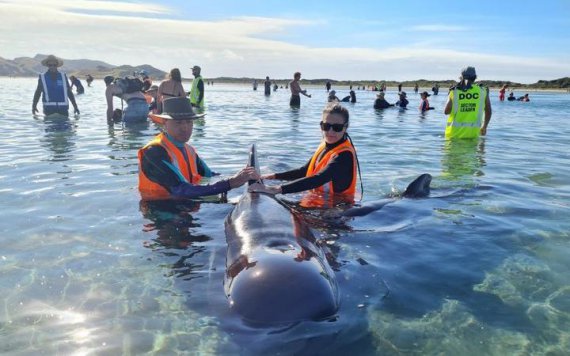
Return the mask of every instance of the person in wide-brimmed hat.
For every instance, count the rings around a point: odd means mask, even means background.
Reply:
[[[338,102],[341,100],[336,96],[336,92],[335,90],[331,90],[329,93],[328,98],[328,102]]]
[[[469,66],[462,69],[459,83],[450,89],[444,112],[448,117],[445,132],[446,139],[467,138],[471,139],[477,138],[481,135],[486,135],[487,127],[490,121],[492,113],[491,105],[487,88],[475,83],[477,76],[475,67]]]
[[[383,109],[388,108],[394,106],[394,104],[391,104],[386,101],[385,97],[385,93],[382,91],[378,93],[377,92],[377,97],[374,103],[374,109]]]
[[[40,97],[42,98],[43,110],[45,116],[56,114],[65,116],[69,116],[69,101],[73,105],[75,115],[80,113],[66,75],[56,69],[63,65],[63,60],[53,55],[50,55],[41,61],[42,65],[49,68],[45,73],[39,75],[38,84],[33,98],[32,111],[34,115],[38,112],[37,107]]]
[[[229,179],[221,180],[213,184],[199,185],[202,177],[211,177],[218,174],[213,172],[199,156],[194,148],[187,143],[192,134],[194,120],[202,117],[205,115],[195,113],[188,99],[184,97],[164,99],[162,114],[150,114],[152,120],[162,126],[163,132],[158,135],[146,146],[139,150],[139,189],[143,200],[154,200],[192,198],[201,196],[216,195],[240,186],[249,180],[256,180],[260,177],[253,167],[246,167]]]
[[[57,67],[61,67],[63,64],[63,60],[53,55],[49,55],[41,61],[41,64],[46,67],[49,67],[50,65],[54,65]]]
[[[409,102],[407,99],[407,95],[405,91],[400,91],[399,94],[399,99],[395,104],[395,106],[402,108],[406,108],[409,103]]]

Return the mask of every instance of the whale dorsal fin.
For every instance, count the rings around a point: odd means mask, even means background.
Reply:
[[[431,174],[424,173],[417,178],[411,183],[408,186],[402,197],[415,198],[427,197],[430,193],[430,185],[432,178]]]
[[[260,174],[260,170],[257,156],[256,145],[252,144],[250,149],[249,156],[248,166],[254,167],[256,170],[258,174]],[[247,185],[250,185],[255,183],[258,181],[250,180]]]

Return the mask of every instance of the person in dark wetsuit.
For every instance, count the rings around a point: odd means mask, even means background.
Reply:
[[[77,95],[84,94],[84,88],[80,80],[76,77],[72,75],[72,76],[69,77],[69,79],[71,83],[70,88],[72,89],[75,85],[76,89],[76,93]]]
[[[339,102],[341,100],[336,96],[336,92],[335,90],[331,90],[329,93],[328,98],[329,99],[327,99],[329,103],[335,102]]]
[[[327,186],[330,192],[354,195],[356,184],[356,158],[354,146],[348,136],[347,131],[349,120],[349,111],[339,103],[332,103],[325,107],[320,125],[323,136],[323,141],[311,159],[303,166],[286,172],[265,174],[260,178],[269,180],[274,179],[291,181],[281,185],[270,186],[259,183],[250,186],[250,191],[274,194],[286,194],[315,189]]]
[[[271,84],[272,84],[270,79],[269,76],[266,76],[266,79],[264,83],[264,94],[267,96],[271,95]]]
[[[94,79],[91,74],[88,74],[86,78],[87,85],[90,87],[92,82],[93,82]]]
[[[520,101],[524,102],[528,102],[530,101],[528,92],[526,95],[525,93],[525,95],[518,98],[517,100]]]
[[[211,177],[216,175],[197,154],[194,148],[186,143],[191,138],[193,127],[193,120],[205,115],[195,114],[188,99],[184,97],[164,99],[162,115],[151,114],[153,121],[162,124],[165,132],[159,134],[148,144],[139,151],[139,189],[143,200],[156,200],[192,198],[219,194],[240,186],[249,180],[256,180],[260,177],[253,167],[246,167],[230,178],[206,185],[198,184],[202,177]]]
[[[385,99],[385,93],[383,92],[381,92],[377,94],[377,98],[374,103],[374,109],[383,109],[388,108],[394,106],[394,104],[392,104],[388,103]]]
[[[351,89],[348,96],[344,97],[341,101],[343,102],[347,102],[356,103],[356,96],[354,90],[352,90],[352,86],[351,85]]]
[[[406,92],[402,91],[400,91],[399,94],[399,99],[395,104],[395,106],[406,109],[409,102],[407,99],[407,95]]]

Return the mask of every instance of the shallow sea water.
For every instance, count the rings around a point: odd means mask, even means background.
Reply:
[[[67,120],[32,118],[30,105],[37,80],[0,78],[4,95],[0,107],[0,119],[4,124],[4,137],[0,152],[1,233],[0,268],[0,353],[13,355],[62,354],[94,355],[143,354],[234,354],[471,355],[566,355],[570,349],[570,95],[563,93],[531,93],[531,103],[497,102],[497,92],[492,93],[493,117],[486,137],[474,143],[454,142],[450,145],[443,139],[445,91],[429,100],[438,109],[422,115],[415,110],[420,100],[409,88],[410,110],[372,110],[374,92],[357,91],[358,104],[346,104],[351,113],[350,133],[358,150],[364,188],[363,204],[402,192],[408,183],[423,172],[433,175],[431,197],[422,200],[401,199],[367,216],[342,221],[329,219],[324,211],[304,211],[316,237],[327,240],[337,259],[336,276],[339,282],[342,303],[336,321],[302,323],[287,327],[255,328],[244,324],[229,308],[223,289],[226,247],[223,221],[244,189],[231,190],[228,204],[211,198],[160,211],[140,203],[137,187],[137,150],[158,132],[152,123],[129,128],[105,123],[104,83],[99,79],[77,99],[81,116]],[[300,110],[288,108],[288,92],[282,88],[268,97],[248,86],[214,84],[206,87],[207,119],[197,122],[191,142],[211,167],[226,176],[234,173],[246,163],[249,144],[256,142],[263,172],[286,170],[305,164],[320,141],[319,120],[327,96],[323,88],[308,88],[314,98],[303,98]],[[301,198],[299,194],[285,197],[292,205]],[[339,98],[348,94],[348,88],[336,88]],[[396,93],[390,90],[386,100],[396,102]]]

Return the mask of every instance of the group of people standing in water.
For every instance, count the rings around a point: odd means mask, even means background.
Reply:
[[[322,141],[308,161],[302,166],[285,172],[269,173],[261,175],[251,167],[245,167],[232,176],[212,184],[200,185],[201,178],[218,176],[206,163],[188,142],[192,136],[194,121],[203,117],[204,93],[200,67],[194,66],[192,70],[195,77],[190,93],[182,87],[180,71],[176,68],[170,71],[169,78],[158,86],[147,83],[138,84],[122,78],[105,77],[108,120],[113,117],[113,96],[119,96],[127,105],[121,114],[124,121],[150,118],[162,128],[161,132],[150,142],[138,151],[139,167],[139,190],[144,200],[184,199],[218,194],[243,185],[247,181],[255,180],[259,182],[250,186],[249,191],[273,194],[285,194],[304,191],[312,191],[318,204],[345,202],[352,202],[356,193],[358,165],[357,151],[348,133],[350,112],[337,100],[332,100],[325,106],[318,124],[321,130]],[[488,89],[477,84],[475,68],[467,67],[462,70],[460,80],[450,91],[444,112],[448,117],[445,132],[446,139],[474,139],[486,134],[492,113]],[[80,114],[66,75],[56,70],[64,63],[56,56],[49,56],[41,63],[49,68],[46,73],[40,74],[32,110],[35,115],[40,94],[43,98],[44,114],[56,113],[68,115],[68,99],[73,105],[75,114]],[[300,85],[301,72],[296,72],[289,86],[291,93],[290,106],[295,107],[300,105],[300,95],[312,98]],[[400,91],[397,106],[405,108],[408,103],[405,92]],[[427,101],[428,92],[421,93],[423,110],[432,110]],[[280,184],[264,184],[261,179],[286,181]],[[149,113],[149,97],[156,107]],[[328,94],[336,98],[334,90]],[[356,99],[351,93],[349,100]],[[383,98],[382,91],[378,99]]]
[[[197,66],[191,67],[194,78],[190,92],[186,92],[183,86],[181,73],[178,68],[174,68],[170,71],[167,79],[161,82],[159,86],[153,85],[148,77],[144,78],[142,82],[136,78],[116,78],[109,76],[104,78],[107,88],[105,94],[107,102],[107,119],[109,123],[120,117],[125,122],[137,122],[146,121],[149,113],[161,113],[163,110],[162,104],[165,99],[179,97],[185,98],[189,97],[190,104],[200,110],[204,109],[204,83],[201,73],[201,67]],[[113,108],[113,97],[119,97],[122,103],[125,102],[127,106],[117,114]]]
[[[202,177],[211,177],[217,175],[198,154],[196,149],[187,143],[192,135],[194,121],[204,116],[195,112],[189,101],[181,96],[164,100],[162,114],[150,114],[151,119],[163,127],[163,132],[159,134],[148,144],[139,150],[139,190],[143,199],[148,200],[195,198],[201,196],[223,193],[240,186],[251,180],[285,180],[290,182],[279,185],[267,185],[260,182],[249,187],[250,191],[274,194],[284,194],[310,190],[318,191],[321,198],[326,196],[336,202],[339,198],[351,202],[356,191],[357,173],[357,164],[356,151],[348,135],[349,117],[348,109],[337,103],[331,103],[324,108],[320,124],[323,140],[309,161],[301,167],[284,172],[259,175],[252,167],[245,167],[230,178],[220,180],[216,183],[204,185],[199,184]]]
[[[251,179],[259,182],[249,187],[249,191],[271,194],[285,194],[304,191],[312,191],[311,206],[353,201],[357,190],[357,173],[359,169],[356,149],[348,133],[350,115],[348,109],[335,100],[327,104],[323,111],[319,124],[321,130],[322,140],[312,156],[303,166],[288,171],[261,175],[248,166],[238,172],[233,177],[207,185],[199,185],[200,179],[216,175],[199,156],[196,150],[187,143],[192,134],[193,121],[203,116],[194,112],[189,102],[181,97],[165,99],[163,114],[158,115],[150,114],[153,121],[163,124],[164,131],[139,151],[139,189],[144,199],[170,199],[193,198],[204,195],[218,194],[240,186]],[[475,84],[476,76],[475,67],[466,67],[462,71],[459,83],[451,88],[444,112],[448,117],[445,133],[446,139],[474,139],[486,134],[492,112],[487,88]],[[300,101],[299,93],[311,98],[298,84],[301,75],[297,72],[290,84],[292,96],[290,102],[292,106],[298,105]],[[260,181],[263,180],[280,180],[286,183],[269,185]],[[403,94],[400,100],[405,99]]]
[[[523,96],[516,98],[513,91],[511,91],[507,99],[509,101],[519,101],[528,102],[530,101],[529,94],[527,93]],[[499,91],[499,98],[500,102],[505,100],[505,96],[506,90],[509,88],[508,84],[504,84]]]

